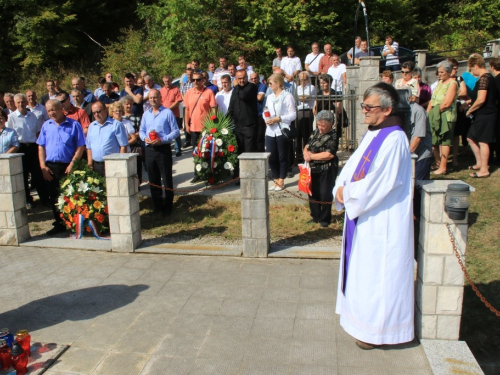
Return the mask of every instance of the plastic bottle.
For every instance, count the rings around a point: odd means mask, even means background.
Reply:
[[[7,344],[6,340],[4,339],[0,339],[0,370],[8,370],[11,366],[11,349]]]
[[[13,334],[10,333],[8,328],[1,328],[0,331],[0,339],[5,339],[7,343],[8,346],[11,347],[14,340],[14,338]]]

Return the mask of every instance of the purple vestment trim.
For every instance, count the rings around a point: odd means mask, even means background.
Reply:
[[[381,146],[389,134],[390,134],[394,131],[402,131],[401,126],[393,126],[382,128],[377,135],[371,142],[365,151],[365,153],[359,162],[352,177],[351,182],[359,181],[365,177],[373,161]],[[346,210],[345,224],[344,247],[344,266],[342,292],[345,293],[349,263],[352,251],[352,243],[358,219],[357,217],[353,220],[348,217],[347,211]]]

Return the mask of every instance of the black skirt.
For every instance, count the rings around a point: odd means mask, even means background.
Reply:
[[[497,113],[493,113],[491,114],[477,115],[473,118],[471,127],[470,128],[467,137],[471,139],[476,142],[486,143],[490,143],[495,142],[495,133],[496,119]]]

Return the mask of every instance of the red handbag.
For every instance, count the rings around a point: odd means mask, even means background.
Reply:
[[[308,162],[304,162],[303,164],[298,164],[299,170],[298,189],[303,192],[309,195],[310,196],[312,195],[311,186],[311,171],[310,166]]]

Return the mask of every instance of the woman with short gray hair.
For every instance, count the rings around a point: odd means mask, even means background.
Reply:
[[[336,155],[339,143],[334,125],[336,124],[337,116],[330,111],[322,110],[317,114],[316,119],[317,128],[313,133],[303,151],[304,160],[310,164],[311,170],[311,189],[312,195],[309,196],[309,203],[312,220],[309,223],[318,223],[323,227],[328,227],[331,222],[332,215],[331,214],[332,204],[316,203],[312,201],[333,202],[333,189],[338,171],[338,159]]]

